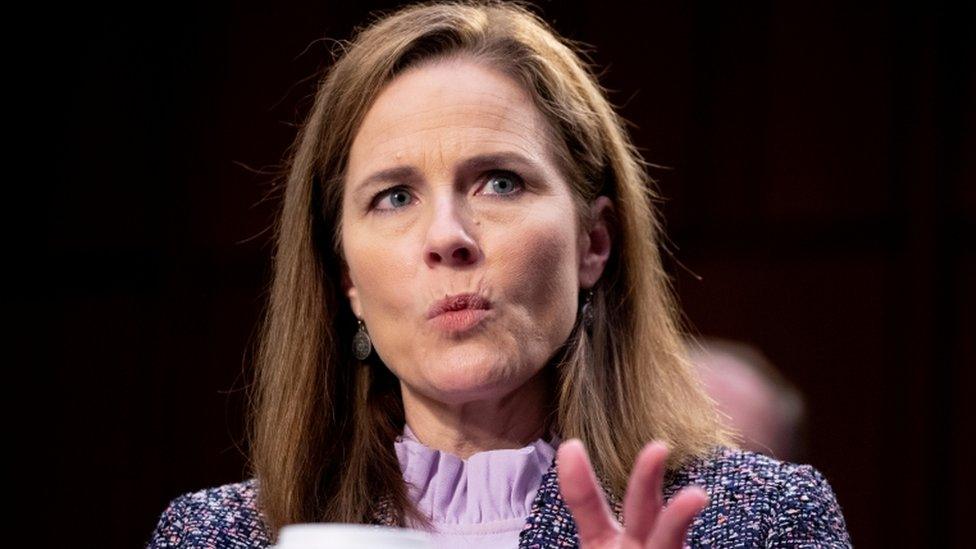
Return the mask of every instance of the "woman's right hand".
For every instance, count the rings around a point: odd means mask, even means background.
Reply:
[[[629,481],[623,509],[625,526],[621,526],[613,516],[590,463],[585,449],[580,440],[573,439],[563,443],[558,450],[558,477],[561,493],[575,520],[582,549],[679,549],[684,545],[686,533],[695,515],[707,505],[708,497],[700,487],[690,487],[682,490],[663,508],[663,479],[668,451],[663,444],[655,442],[647,444],[638,456]]]

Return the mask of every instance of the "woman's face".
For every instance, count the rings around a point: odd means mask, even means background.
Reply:
[[[552,158],[547,124],[526,93],[509,77],[475,62],[453,60],[407,70],[386,87],[369,110],[351,147],[343,194],[342,245],[347,265],[343,285],[354,313],[365,322],[377,354],[401,382],[405,392],[452,404],[502,397],[513,392],[538,373],[571,332],[577,313],[577,295],[598,280],[609,252],[609,240],[600,213],[609,206],[606,197],[598,200],[592,212],[600,219],[592,230],[579,231],[570,190]]]

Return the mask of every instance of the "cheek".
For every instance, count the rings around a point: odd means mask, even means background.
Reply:
[[[576,295],[577,279],[576,242],[571,233],[557,223],[527,227],[512,234],[518,234],[505,247],[506,253],[498,254],[498,273],[503,276],[509,289],[512,302],[525,308],[535,321],[564,324],[567,316],[571,325]]]
[[[395,320],[407,314],[412,292],[408,291],[408,282],[414,278],[415,262],[411,263],[403,246],[389,246],[381,239],[359,238],[349,242],[346,248],[346,257],[352,281],[355,285],[365,320],[374,322],[385,321],[391,317]]]

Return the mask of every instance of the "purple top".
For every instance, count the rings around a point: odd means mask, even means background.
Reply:
[[[430,448],[419,441],[409,427],[405,425],[403,435],[395,440],[395,448],[411,499],[420,511],[429,516],[435,529],[433,533],[435,548],[462,547],[469,549],[513,547],[519,546],[519,535],[525,526],[543,477],[550,467],[559,444],[558,436],[547,442],[541,438],[524,448],[491,450],[475,453],[465,460],[455,455]]]

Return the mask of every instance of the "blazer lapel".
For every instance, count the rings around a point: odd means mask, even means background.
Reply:
[[[524,528],[520,533],[519,542],[519,549],[575,548],[579,546],[578,532],[571,513],[562,498],[558,483],[556,460],[554,459],[549,469],[544,475]],[[608,491],[605,481],[602,485],[610,507],[618,521],[622,521],[622,506],[618,498]]]
[[[392,499],[389,495],[385,494],[379,499],[377,510],[372,517],[371,524],[393,527],[398,526],[395,514],[392,510]]]

